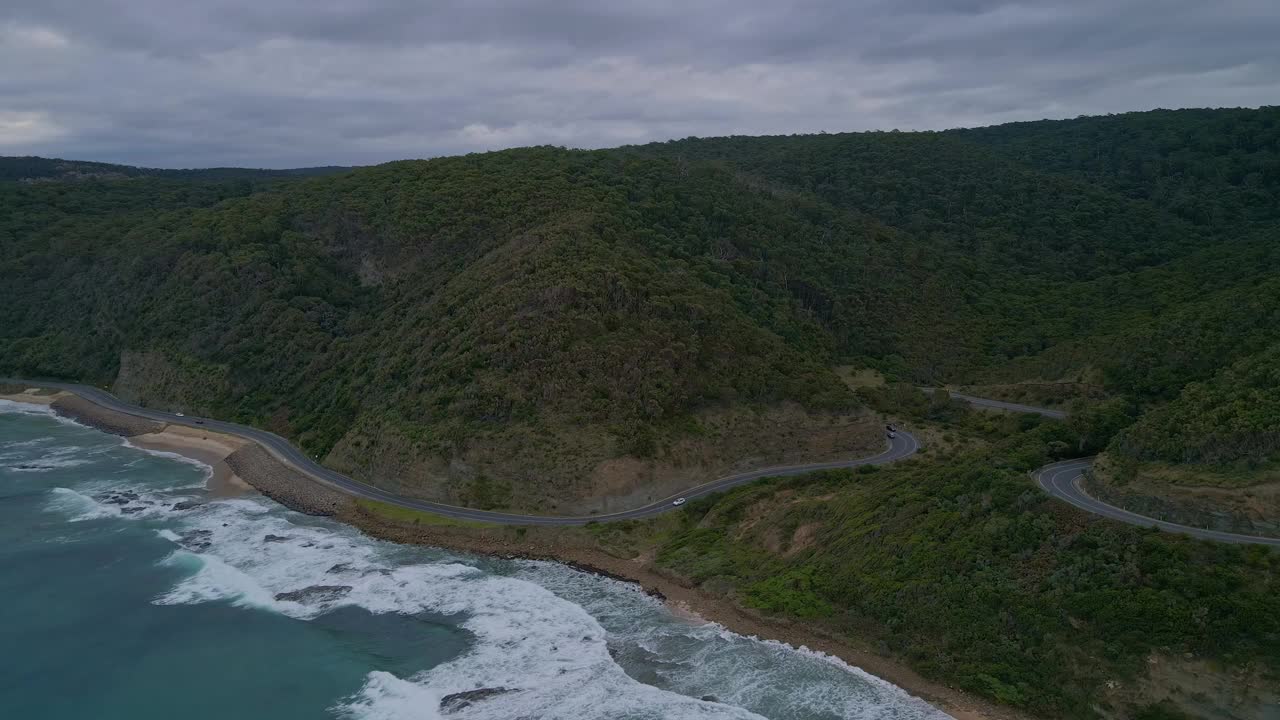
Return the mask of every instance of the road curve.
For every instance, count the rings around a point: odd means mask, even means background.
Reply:
[[[453,518],[514,525],[572,526],[596,522],[646,518],[674,509],[672,502],[678,497],[692,499],[721,491],[765,477],[796,475],[822,470],[886,464],[912,456],[920,447],[915,437],[906,431],[897,432],[885,451],[875,456],[851,460],[771,467],[725,476],[637,508],[613,513],[571,517],[512,514],[472,509],[400,496],[353,479],[321,465],[280,436],[257,428],[208,418],[198,418],[144,408],[130,404],[101,389],[86,385],[53,381],[0,378],[0,383],[51,388],[71,392],[106,408],[126,414],[171,424],[208,429],[237,436],[257,442],[277,458],[321,483],[350,495]]]
[[[253,427],[211,419],[197,418],[143,408],[127,403],[102,389],[76,383],[0,378],[0,383],[53,388],[72,392],[105,407],[122,413],[177,425],[206,428],[256,441],[280,460],[320,482],[347,494],[453,518],[516,525],[573,526],[595,522],[646,518],[671,510],[676,497],[693,499],[770,476],[792,476],[822,470],[886,464],[912,456],[920,447],[915,436],[900,430],[884,452],[871,457],[841,461],[772,467],[725,476],[637,508],[613,513],[574,517],[526,515],[478,510],[400,496],[353,479],[321,465],[280,436]],[[1280,539],[1217,531],[1178,524],[1144,516],[1100,501],[1083,490],[1081,480],[1094,458],[1078,458],[1049,464],[1032,472],[1031,476],[1045,492],[1056,498],[1093,514],[1140,527],[1150,527],[1211,541],[1238,544],[1255,544],[1280,547]],[[979,406],[1036,414],[1055,419],[1066,418],[1063,411],[982,398],[952,392],[951,396]]]
[[[1280,538],[1253,536],[1193,527],[1147,517],[1103,502],[1089,495],[1082,487],[1083,474],[1091,467],[1093,458],[1081,458],[1049,464],[1030,473],[1041,488],[1054,497],[1094,514],[1122,522],[1143,527],[1155,527],[1165,531],[1186,535],[1206,540],[1237,544],[1255,544],[1280,547]]]
[[[1236,544],[1253,544],[1280,547],[1280,539],[1217,531],[1174,523],[1142,515],[1108,504],[1089,495],[1083,488],[1083,476],[1092,465],[1094,457],[1086,457],[1051,463],[1030,473],[1039,486],[1051,496],[1095,515],[1141,527],[1154,527],[1166,531],[1212,541]],[[962,400],[972,405],[1003,410],[1036,414],[1049,418],[1063,420],[1068,414],[1064,411],[984,398],[948,391],[951,397]],[[920,387],[927,395],[936,392],[935,388]]]
[[[1028,405],[972,396],[948,390],[950,397],[964,401],[974,406],[1041,415],[1049,418],[1062,420],[1068,416],[1065,411]],[[920,387],[919,389],[928,394],[932,394],[938,390],[936,388]]]

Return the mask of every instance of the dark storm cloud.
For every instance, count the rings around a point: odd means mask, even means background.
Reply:
[[[45,154],[166,166],[237,164],[261,166],[373,162],[539,143],[593,147],[693,135],[788,133],[886,128],[937,128],[1163,107],[1267,104],[1280,97],[1280,54],[1274,50],[1280,19],[1274,0],[1223,0],[1214,4],[1176,0],[921,0],[785,3],[754,0],[584,2],[493,0],[207,0],[199,4],[158,0],[10,0],[0,12],[0,154]]]

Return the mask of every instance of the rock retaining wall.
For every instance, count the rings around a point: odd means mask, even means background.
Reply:
[[[163,423],[129,415],[105,408],[75,395],[70,395],[56,400],[49,406],[58,414],[108,433],[129,437],[162,431],[167,425]]]
[[[354,502],[349,496],[326,487],[277,459],[258,444],[249,444],[229,455],[225,461],[235,474],[268,497],[294,510],[311,515],[334,515],[348,508]]]

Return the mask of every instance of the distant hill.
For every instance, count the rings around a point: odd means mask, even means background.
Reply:
[[[96,179],[119,179],[141,177],[152,177],[185,180],[221,181],[247,179],[291,178],[331,174],[346,171],[351,168],[332,166],[278,170],[238,168],[168,169],[145,168],[125,165],[46,158],[34,156],[0,156],[0,182],[7,181],[30,182],[74,181]]]

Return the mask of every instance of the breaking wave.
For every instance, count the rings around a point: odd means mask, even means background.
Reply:
[[[713,623],[675,621],[662,604],[624,583],[585,574],[556,563],[484,561],[373,540],[350,527],[293,513],[262,497],[210,499],[177,486],[130,484],[126,480],[95,479],[51,490],[47,508],[77,521],[114,519],[143,522],[173,547],[160,562],[182,577],[152,600],[156,605],[188,605],[219,602],[307,622],[341,607],[358,607],[375,614],[445,616],[468,632],[472,641],[463,653],[435,667],[402,677],[380,670],[367,673],[362,687],[349,697],[335,699],[331,712],[354,720],[534,718],[571,720],[773,718],[878,718],[882,720],[931,720],[947,716],[892,686],[826,655],[736,635]],[[53,459],[73,460],[84,456],[69,452]]]

